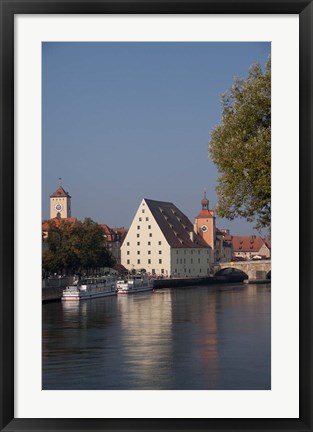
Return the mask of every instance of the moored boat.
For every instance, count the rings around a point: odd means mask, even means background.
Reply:
[[[76,281],[73,285],[69,285],[63,292],[62,299],[64,301],[77,301],[85,299],[89,299],[108,296],[116,295],[116,278],[112,276],[104,276],[106,277],[89,278],[83,279],[80,281]]]
[[[120,294],[130,294],[140,292],[148,291],[152,291],[153,289],[153,279],[149,279],[148,277],[140,276],[136,276],[126,279],[122,279],[118,280],[116,285],[117,287],[117,293]]]

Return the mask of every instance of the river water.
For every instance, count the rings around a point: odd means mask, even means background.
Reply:
[[[165,289],[144,293],[87,300],[74,304],[58,302],[43,304],[42,349],[42,389],[77,390],[97,389],[102,390],[146,390],[207,390],[254,389],[271,389],[271,292],[270,285],[225,284],[219,285]]]

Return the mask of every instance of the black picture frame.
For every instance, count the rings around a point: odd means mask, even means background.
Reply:
[[[312,398],[312,314],[312,231],[312,108],[313,93],[312,89],[313,9],[312,1],[292,0],[259,0],[255,1],[239,0],[168,0],[162,1],[104,0],[92,1],[66,0],[46,1],[0,0],[1,57],[0,84],[1,91],[0,120],[0,148],[1,152],[0,209],[1,232],[0,249],[0,318],[1,322],[0,345],[1,384],[0,395],[0,425],[2,431],[60,431],[75,430],[86,431],[101,430],[105,431],[116,430],[160,430],[164,431],[185,430],[234,431],[243,430],[274,431],[312,431],[312,415],[313,411]],[[300,267],[300,412],[299,419],[121,419],[30,419],[14,418],[14,288],[13,284],[14,266],[14,14],[97,14],[127,13],[131,14],[299,14],[300,24]]]

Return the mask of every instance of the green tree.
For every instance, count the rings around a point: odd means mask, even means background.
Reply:
[[[103,267],[112,267],[115,263],[113,258],[105,246],[104,243],[103,231],[100,225],[96,223],[89,218],[86,218],[82,223],[80,222],[75,226],[73,234],[73,248],[79,260],[80,266],[80,271],[86,271],[88,272],[97,270]]]
[[[231,220],[237,217],[243,217],[250,221],[256,221],[256,228],[270,227],[271,213],[271,60],[269,59],[266,64],[264,74],[259,64],[255,64],[250,68],[247,80],[235,79],[231,88],[222,95],[221,101],[223,110],[221,123],[212,130],[209,146],[209,155],[218,168],[219,176],[217,188],[218,201],[217,214],[221,217],[225,217]]]
[[[85,219],[84,222],[77,222],[73,224],[61,219],[60,221],[50,220],[49,223],[47,245],[47,249],[43,252],[42,263],[44,270],[50,272],[60,272],[68,274],[72,274],[78,272],[85,272],[89,273],[95,270],[98,270],[103,267],[112,267],[115,262],[108,250],[105,247],[102,227],[90,219]]]
[[[43,267],[46,271],[67,273],[75,272],[77,269],[79,264],[78,259],[73,250],[71,244],[71,240],[72,224],[67,221],[66,219],[58,221],[52,219],[49,221],[47,245],[49,247],[43,252],[42,263]]]

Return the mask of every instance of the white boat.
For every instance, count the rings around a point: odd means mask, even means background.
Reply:
[[[150,279],[146,277],[140,276],[135,276],[130,278],[117,280],[117,293],[120,294],[130,294],[140,292],[148,291],[152,291],[153,289],[153,279]]]
[[[116,278],[112,276],[104,276],[106,277],[88,278],[84,279],[80,281],[76,281],[71,285],[66,288],[63,292],[62,299],[64,301],[77,301],[85,299],[89,299],[108,296],[116,295]]]

